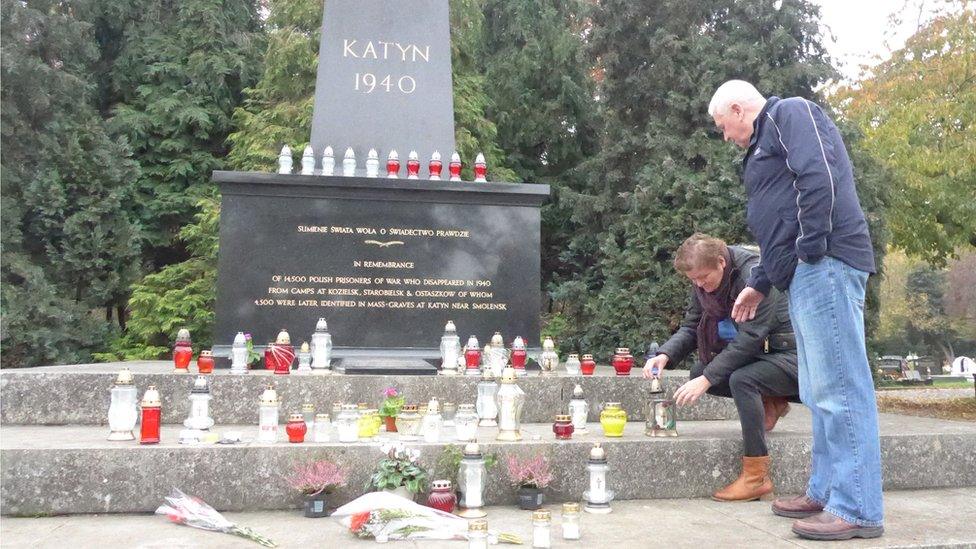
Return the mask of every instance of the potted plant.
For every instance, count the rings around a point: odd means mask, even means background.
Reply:
[[[328,516],[327,496],[340,487],[346,485],[348,473],[345,469],[334,463],[327,461],[314,461],[294,466],[292,475],[286,478],[290,486],[298,491],[305,497],[304,508],[304,516],[310,518],[316,518]]]
[[[383,392],[385,399],[382,403],[379,414],[383,419],[385,423],[387,432],[397,432],[395,420],[405,402],[404,398],[400,395],[395,387],[387,387]]]
[[[428,477],[427,472],[418,462],[420,454],[419,450],[406,448],[402,443],[383,444],[380,449],[387,456],[379,462],[376,471],[370,478],[367,484],[367,489],[384,490],[412,500],[416,494],[420,493],[425,487]]]
[[[548,461],[543,455],[538,454],[533,458],[523,461],[516,456],[510,455],[506,462],[509,480],[512,486],[517,489],[518,504],[521,509],[528,510],[540,509],[544,503],[544,495],[542,490],[548,486],[553,478]]]

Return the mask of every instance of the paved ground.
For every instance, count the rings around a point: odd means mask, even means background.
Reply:
[[[964,489],[886,492],[886,536],[876,540],[860,540],[835,544],[801,540],[790,533],[791,520],[771,515],[768,502],[730,504],[701,499],[683,500],[635,500],[614,503],[614,513],[605,516],[583,515],[583,540],[575,542],[563,542],[558,526],[553,528],[553,547],[603,548],[684,547],[703,549],[722,547],[813,547],[817,548],[908,547],[976,547],[976,522],[972,519],[976,505],[976,490]],[[169,524],[164,518],[151,515],[77,515],[61,517],[0,519],[4,548],[114,547],[165,548],[209,547],[255,549],[257,544],[230,536]],[[296,512],[226,513],[230,520],[249,526],[273,539],[282,547],[366,548],[376,542],[354,539],[333,518],[306,519]],[[489,508],[489,524],[492,529],[518,534],[531,543],[531,513],[510,507]],[[433,549],[466,547],[463,541],[447,542],[396,542],[395,547]],[[556,506],[552,506],[556,520],[559,515]]]
[[[881,390],[877,391],[878,396],[886,396],[902,398],[910,398],[920,400],[944,400],[974,396],[974,390],[971,388],[940,388],[934,387],[930,388]]]

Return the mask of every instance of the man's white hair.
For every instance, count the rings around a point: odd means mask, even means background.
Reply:
[[[743,106],[761,106],[766,102],[766,98],[750,83],[742,80],[731,80],[724,83],[716,90],[711,99],[708,109],[708,114],[714,117],[719,114],[728,114],[731,104],[737,103]]]

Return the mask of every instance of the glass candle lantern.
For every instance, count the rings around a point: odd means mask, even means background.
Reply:
[[[184,328],[179,330],[173,350],[173,358],[175,371],[181,373],[187,373],[192,356],[192,349],[190,335],[189,331]]]
[[[134,431],[138,418],[138,397],[137,390],[133,382],[133,377],[128,368],[121,368],[115,383],[110,392],[111,401],[108,413],[108,422],[110,430],[108,440],[117,441],[134,440]]]
[[[314,442],[328,442],[330,439],[331,424],[330,419],[330,415],[325,413],[319,413],[314,417],[313,434],[313,438]]]
[[[453,375],[457,374],[458,358],[461,354],[461,346],[454,322],[449,320],[446,324],[444,333],[441,339],[440,347],[441,361],[441,373],[447,375]]]
[[[441,413],[443,421],[443,426],[446,428],[455,426],[454,420],[456,416],[457,408],[456,404],[449,402],[444,402],[441,408]]]
[[[553,427],[553,431],[557,440],[570,440],[574,431],[574,426],[571,421],[571,417],[566,414],[560,414],[555,416]]]
[[[568,540],[577,540],[581,539],[581,530],[580,517],[581,505],[577,502],[567,502],[562,505],[561,525],[562,529],[562,538]]]
[[[453,492],[452,488],[452,484],[450,480],[434,480],[431,484],[431,492],[427,500],[427,506],[436,509],[449,513],[453,513],[456,503],[456,496]]]
[[[422,418],[418,411],[417,405],[413,404],[406,404],[401,409],[396,418],[395,423],[397,430],[401,439],[406,440],[417,440],[420,430]]]
[[[543,343],[543,350],[540,356],[539,363],[541,370],[541,374],[546,375],[554,373],[559,365],[559,358],[557,353],[555,350],[555,345],[553,339],[547,336]]]
[[[527,360],[527,352],[524,340],[521,336],[517,336],[513,342],[510,357],[512,367],[515,369],[517,377],[522,377],[526,375],[526,371],[525,368]]]
[[[477,433],[479,418],[473,404],[460,404],[454,418],[455,436],[458,441],[469,442],[474,440]]]
[[[467,534],[469,545],[468,549],[488,549],[488,527],[487,520],[483,519],[479,519],[469,522],[468,527],[468,534]]]
[[[581,374],[585,376],[590,376],[594,374],[596,366],[596,362],[593,358],[592,354],[583,354],[581,361]]]
[[[622,409],[619,402],[607,402],[600,414],[600,422],[606,437],[622,437],[627,420],[626,411]]]
[[[231,365],[230,372],[233,374],[243,374],[247,373],[247,357],[248,359],[247,340],[244,332],[238,332],[233,341],[231,352]]]
[[[589,478],[589,489],[584,492],[585,505],[584,510],[589,513],[604,514],[611,513],[610,502],[613,498],[613,492],[608,489],[608,483],[607,479],[608,469],[606,454],[600,443],[595,443],[591,449],[587,465],[587,470]]]
[[[439,405],[437,399],[433,399],[429,401],[427,413],[424,417],[421,429],[423,435],[424,441],[434,443],[439,442],[440,438],[440,430],[442,422]]]
[[[207,430],[214,425],[214,421],[209,414],[209,404],[211,397],[206,377],[202,375],[196,378],[189,397],[190,401],[190,411],[188,416],[183,423],[187,429],[200,430]]]
[[[611,364],[615,371],[617,376],[629,376],[634,363],[634,359],[628,348],[616,348],[616,351],[611,360]]]
[[[490,346],[487,358],[487,362],[489,367],[492,371],[496,378],[501,376],[502,371],[506,366],[508,362],[508,352],[504,346],[504,341],[500,332],[495,332],[490,341]]]
[[[568,375],[576,376],[581,374],[581,362],[577,354],[569,354],[564,366]]]
[[[502,441],[516,441],[521,440],[522,436],[520,429],[522,412],[526,394],[516,385],[516,376],[513,368],[506,368],[503,374],[500,386],[496,396],[498,411],[498,425],[499,431],[496,439]]]
[[[653,437],[672,437],[677,436],[676,423],[676,418],[674,408],[674,402],[667,399],[655,399],[649,404],[646,417],[646,422],[645,435]]]
[[[496,396],[499,388],[490,369],[485,369],[482,375],[482,379],[477,385],[477,397],[475,405],[480,421],[480,426],[497,426],[498,408],[496,402]]]
[[[551,547],[551,515],[550,511],[544,509],[534,510],[532,517],[533,528],[532,545],[533,548],[538,548],[547,549]]]
[[[279,407],[280,403],[277,393],[272,385],[268,385],[262,394],[259,400],[259,423],[258,442],[267,443],[272,443],[277,442],[278,433]]]
[[[575,384],[573,392],[573,396],[569,403],[569,414],[576,433],[584,435],[587,431],[587,426],[589,406],[585,399],[581,385]]]
[[[310,433],[313,429],[316,415],[315,408],[314,404],[310,403],[305,403],[302,407],[302,415],[307,427]]]
[[[364,441],[372,438],[372,419],[369,415],[368,409],[362,408],[357,408],[357,419],[356,423],[357,427],[357,439]]]
[[[428,165],[429,177],[430,180],[440,180],[443,166],[439,151],[435,150],[432,154]]]
[[[481,361],[481,352],[477,338],[473,335],[471,335],[464,350],[465,370],[465,375],[478,375]]]
[[[265,369],[273,372],[276,368],[276,356],[273,350],[275,344],[273,342],[269,342],[266,346],[264,352],[264,357]]]
[[[343,403],[337,401],[332,403],[331,414],[331,418],[337,419],[342,410]]]
[[[307,342],[303,342],[298,354],[298,359],[299,363],[296,372],[305,374],[307,373],[311,373],[311,361],[312,359],[310,347]]]
[[[209,374],[213,373],[214,365],[214,358],[211,350],[202,350],[197,358],[198,374]]]
[[[338,438],[339,442],[348,443],[358,441],[358,427],[359,413],[355,404],[343,404],[340,413],[335,421]]]
[[[465,445],[459,466],[458,475],[460,498],[459,503],[460,509],[456,514],[465,518],[478,518],[486,516],[484,509],[484,495],[486,472],[486,467],[484,458],[477,443],[472,442]]]
[[[312,336],[311,350],[312,358],[311,367],[314,372],[319,373],[328,373],[331,366],[331,352],[333,346],[331,336],[328,331],[327,323],[324,318],[319,318],[316,324],[315,331]]]
[[[376,438],[379,434],[383,425],[383,421],[378,412],[378,409],[370,409],[366,412],[370,420],[370,434],[371,438]]]
[[[285,427],[286,434],[290,443],[302,443],[308,430],[304,417],[301,413],[291,413]]]
[[[154,444],[159,443],[160,439],[161,413],[161,401],[160,396],[155,386],[150,385],[144,393],[141,403],[142,416],[141,423],[140,444]]]
[[[280,375],[290,374],[291,368],[296,355],[295,351],[290,342],[290,337],[287,331],[283,329],[279,332],[271,353],[274,355],[274,373]]]

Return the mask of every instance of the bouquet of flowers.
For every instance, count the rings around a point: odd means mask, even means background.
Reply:
[[[197,497],[188,496],[179,490],[175,488],[170,496],[165,498],[167,503],[156,509],[155,514],[165,515],[169,520],[175,523],[206,530],[227,533],[251,540],[263,546],[273,548],[278,546],[275,542],[247,527],[238,526],[224,518],[219,512]]]

